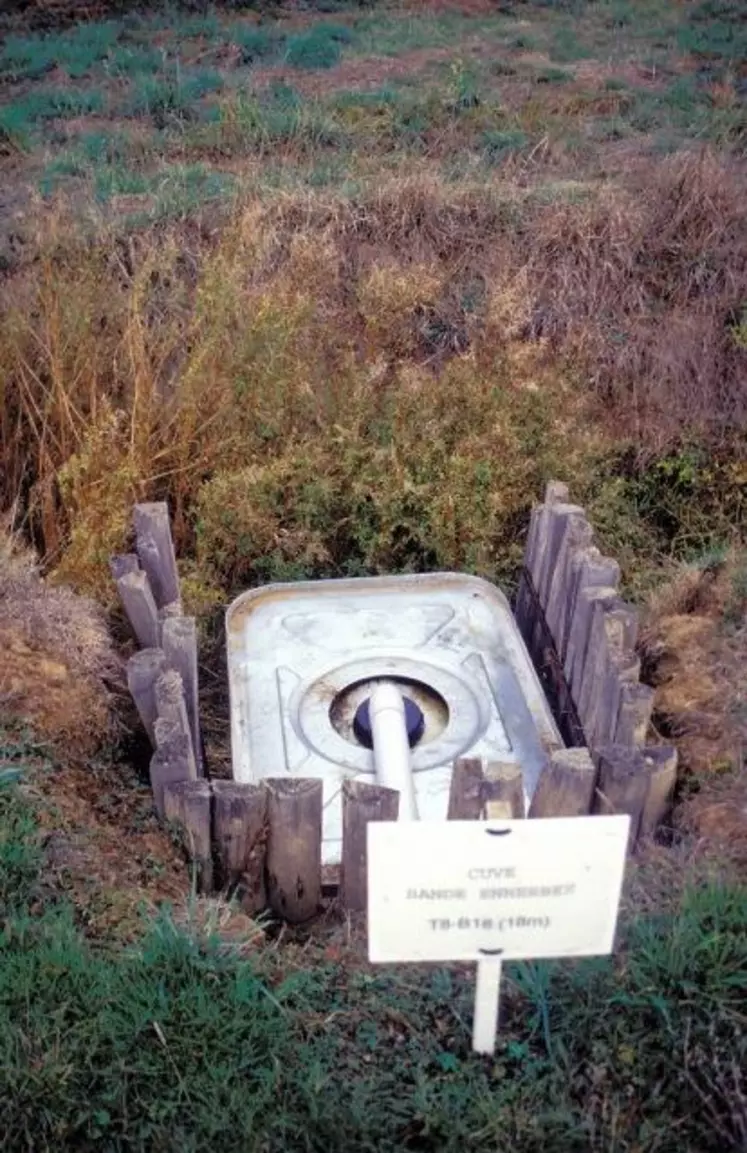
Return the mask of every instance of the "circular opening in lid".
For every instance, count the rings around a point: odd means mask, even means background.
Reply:
[[[372,742],[368,704],[374,687],[383,680],[396,683],[401,690],[405,705],[405,714],[410,746],[423,745],[435,740],[443,733],[449,723],[449,708],[442,695],[425,683],[405,678],[389,676],[385,678],[374,678],[349,684],[337,694],[331,704],[329,714],[330,722],[337,733],[350,743],[359,747],[372,749]]]

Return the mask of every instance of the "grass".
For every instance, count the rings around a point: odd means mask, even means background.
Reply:
[[[0,128],[8,137],[28,145],[35,129],[47,121],[73,118],[103,111],[105,103],[103,93],[97,90],[49,88],[30,92],[25,96],[0,109]]]
[[[121,26],[112,21],[99,23],[85,24],[59,35],[51,34],[45,37],[9,37],[0,51],[0,78],[17,81],[38,79],[56,67],[64,71],[72,80],[79,80],[93,72],[96,66],[106,59],[116,46],[122,31]]]
[[[242,63],[249,65],[261,60],[268,60],[277,58],[282,51],[286,37],[281,33],[267,28],[241,25],[236,25],[229,33],[231,42],[239,46],[242,54]]]
[[[130,114],[150,116],[157,127],[164,127],[169,120],[192,118],[195,114],[195,106],[205,95],[220,91],[225,81],[219,72],[207,69],[195,70],[184,70],[176,63],[167,73],[154,76],[145,76],[139,79],[128,102],[128,110]]]
[[[507,965],[499,1043],[494,1059],[475,1058],[469,1051],[473,980],[451,969],[370,969],[345,945],[270,948],[247,955],[191,922],[179,929],[166,909],[130,948],[112,950],[83,939],[66,898],[47,885],[34,812],[16,784],[0,784],[0,903],[4,925],[0,969],[0,1113],[7,1148],[199,1150],[218,1140],[227,1150],[382,1150],[413,1147],[426,1150],[537,1149],[662,1148],[675,1131],[681,1147],[722,1153],[738,1147],[745,1136],[743,1003],[745,994],[747,892],[738,886],[705,881],[682,892],[665,914],[632,916],[617,960]],[[24,763],[5,740],[3,763]]]
[[[509,154],[522,151],[529,144],[529,138],[522,130],[514,129],[505,131],[497,130],[487,131],[483,137],[483,143],[486,156],[491,163],[499,161]]]
[[[285,51],[285,61],[294,68],[313,70],[331,68],[340,61],[342,53],[342,45],[350,43],[352,39],[352,34],[348,26],[333,24],[318,24],[309,31],[290,36],[287,41]]]

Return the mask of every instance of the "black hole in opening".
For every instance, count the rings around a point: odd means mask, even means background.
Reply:
[[[425,729],[425,719],[422,711],[418,705],[408,697],[404,696],[405,721],[410,748],[414,747],[422,737]],[[373,749],[373,738],[370,714],[370,697],[361,703],[356,712],[353,723],[353,730],[356,738],[362,746],[368,749]]]

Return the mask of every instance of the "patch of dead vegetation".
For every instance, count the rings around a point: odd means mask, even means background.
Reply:
[[[433,66],[453,59],[453,48],[417,48],[396,56],[370,56],[342,60],[332,68],[322,71],[313,71],[297,69],[282,64],[255,69],[252,74],[252,86],[259,91],[278,83],[291,85],[306,98],[319,97],[341,91],[365,92],[379,89],[390,83],[420,75]]]
[[[680,753],[683,800],[674,816],[678,826],[703,843],[701,848],[747,867],[747,773],[743,756],[747,742],[747,685],[743,674],[747,664],[747,606],[735,596],[745,561],[744,554],[736,551],[723,564],[709,568],[687,567],[652,598],[641,640],[642,653],[649,680],[656,688],[654,724],[667,738],[675,741]]]
[[[42,738],[72,759],[87,756],[115,736],[116,726],[112,695],[122,679],[120,663],[112,644],[102,611],[94,602],[76,595],[71,589],[44,582],[30,553],[21,550],[8,532],[0,536],[0,700],[5,708],[24,718]]]

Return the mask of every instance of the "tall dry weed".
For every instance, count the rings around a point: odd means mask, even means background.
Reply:
[[[747,297],[747,218],[740,177],[718,159],[705,155],[652,167],[648,183],[626,190],[606,188],[573,204],[512,189],[447,186],[427,177],[381,181],[353,200],[331,193],[282,195],[270,202],[252,199],[217,236],[204,237],[188,226],[160,228],[125,241],[113,234],[94,244],[53,228],[37,263],[8,286],[0,325],[2,504],[20,499],[47,560],[64,576],[105,597],[110,589],[105,557],[125,544],[133,499],[168,498],[181,553],[194,555],[196,527],[225,552],[218,520],[234,476],[281,535],[277,563],[320,571],[356,565],[372,569],[431,564],[470,565],[486,571],[517,549],[517,528],[548,469],[569,474],[587,490],[598,473],[601,441],[591,425],[590,403],[607,412],[607,445],[624,439],[640,450],[664,453],[693,438],[731,453],[746,424],[745,351],[733,332]],[[302,542],[304,519],[314,521],[311,541]],[[227,562],[226,579],[237,579],[241,565]],[[271,548],[259,531],[254,549]]]

